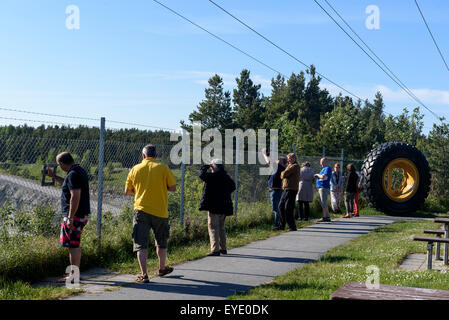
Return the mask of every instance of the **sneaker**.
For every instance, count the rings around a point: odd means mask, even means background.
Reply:
[[[135,282],[140,283],[149,283],[149,280],[148,275],[142,276],[144,275],[139,275],[135,281]]]
[[[227,250],[220,250],[220,254],[225,254],[226,255],[227,254]]]
[[[216,251],[218,252],[211,252],[206,255],[208,256],[219,256],[220,255],[220,251]]]
[[[159,271],[158,276],[162,276],[161,277],[166,275],[172,272],[173,272],[174,268],[169,266],[165,266],[164,269],[159,269]]]
[[[322,218],[316,222],[319,222],[317,223],[324,222],[331,222],[331,219],[329,217],[323,218],[325,217]]]

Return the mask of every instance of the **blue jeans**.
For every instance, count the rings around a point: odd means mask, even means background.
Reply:
[[[277,227],[278,225],[279,227],[279,208],[278,210],[280,200],[282,196],[283,190],[281,189],[273,189],[271,190],[270,191],[270,196],[272,207],[272,209],[274,213],[274,222],[273,226]]]

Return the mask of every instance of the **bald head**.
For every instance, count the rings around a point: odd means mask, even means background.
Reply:
[[[74,160],[70,153],[66,152],[61,152],[63,153],[58,154],[56,158],[56,162],[59,164],[69,165],[73,165],[74,164]]]
[[[323,167],[327,166],[327,158],[324,157],[320,159],[320,165]]]

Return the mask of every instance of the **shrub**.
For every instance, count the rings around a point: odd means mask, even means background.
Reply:
[[[444,213],[449,212],[449,199],[447,198],[439,197],[441,198],[427,198],[424,203],[423,208],[424,211],[435,213]]]

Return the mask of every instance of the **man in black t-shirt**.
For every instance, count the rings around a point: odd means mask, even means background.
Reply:
[[[70,264],[80,267],[81,257],[81,252],[80,243],[82,230],[87,223],[90,212],[90,201],[88,179],[87,173],[82,167],[75,163],[73,157],[67,152],[63,152],[56,157],[56,161],[64,172],[68,173],[65,178],[56,176],[52,170],[47,169],[47,175],[53,178],[62,185],[61,206],[63,221],[61,225],[61,229],[60,242],[62,246],[69,248],[69,254]],[[66,277],[60,280],[65,280],[67,276]]]

